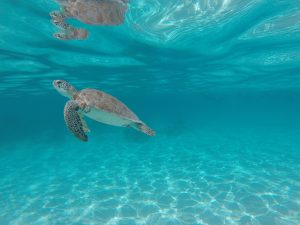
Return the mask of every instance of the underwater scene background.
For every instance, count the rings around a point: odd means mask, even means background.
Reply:
[[[60,41],[51,36],[57,30],[50,21],[49,12],[60,8],[54,0],[1,0],[0,8],[0,225],[76,224],[125,225],[247,225],[300,225],[300,2],[296,0],[148,0],[130,1],[125,22],[119,26],[88,26],[72,19],[70,23],[86,28],[90,33],[88,39],[81,41]],[[66,128],[63,116],[63,108],[68,99],[58,94],[51,84],[54,79],[65,79],[78,89],[90,87],[110,93],[126,104],[146,123],[157,132],[155,137],[150,137],[131,129],[109,126],[87,119],[91,131],[87,144],[74,137]]]

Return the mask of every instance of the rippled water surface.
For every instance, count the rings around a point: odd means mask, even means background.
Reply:
[[[125,24],[117,27],[89,27],[91,34],[89,40],[82,42],[59,42],[51,37],[56,28],[49,22],[48,12],[58,9],[58,5],[52,0],[30,1],[13,1],[3,0],[1,4],[0,26],[1,30],[1,84],[0,91],[5,94],[13,94],[17,92],[29,94],[44,93],[52,86],[48,83],[54,78],[61,77],[82,84],[96,84],[107,89],[131,91],[170,92],[175,88],[181,92],[204,91],[219,89],[295,89],[299,88],[300,15],[299,10],[299,1],[267,0],[236,1],[228,0],[173,0],[131,1]]]
[[[60,8],[54,0],[0,0],[0,225],[74,224],[79,225],[242,225],[300,225],[300,217],[300,2],[296,0],[131,0],[124,24],[117,26],[92,26],[70,19],[70,23],[90,31],[89,39],[82,41],[60,41],[51,36],[58,30],[50,21],[49,12]],[[149,137],[134,130],[109,126],[86,119],[91,132],[87,143],[79,141],[66,128],[63,117],[63,110],[67,99],[57,93],[52,86],[53,79],[66,79],[79,90],[87,87],[94,88],[110,93],[125,103],[158,134],[154,137]]]

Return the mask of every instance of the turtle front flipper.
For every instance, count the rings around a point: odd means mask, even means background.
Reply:
[[[71,100],[67,102],[64,108],[64,117],[67,127],[76,137],[85,142],[89,141],[88,140],[88,136],[85,133],[85,129],[80,116],[79,112],[80,108],[76,102],[72,100]]]
[[[62,40],[82,40],[86,39],[88,35],[88,31],[82,28],[76,28],[69,24],[65,22],[66,19],[71,17],[67,12],[66,10],[61,10],[63,11],[53,11],[50,13],[51,21],[53,24],[61,30],[61,32],[55,33],[52,35],[56,38]]]
[[[67,17],[63,12],[59,11],[53,11],[49,13],[49,14],[51,18],[51,22],[56,26],[62,29],[67,29],[65,28],[66,24],[65,21]]]
[[[83,129],[85,133],[90,132],[90,130],[85,120],[84,121],[84,116],[81,112],[80,115],[80,116],[83,127]]]
[[[49,14],[51,18],[51,21],[56,25],[57,25],[56,22],[63,22],[67,19],[72,18],[72,16],[68,11],[66,7],[63,7],[59,10],[61,11],[51,11]]]
[[[54,33],[53,36],[58,39],[63,40],[82,40],[86,39],[88,35],[88,31],[82,28],[76,28],[67,24],[63,24],[63,26],[68,25],[68,28],[66,29],[61,28],[62,30],[62,32]]]

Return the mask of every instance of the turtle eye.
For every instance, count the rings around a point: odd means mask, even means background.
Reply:
[[[60,87],[61,87],[62,82],[60,81],[56,81],[57,86]]]

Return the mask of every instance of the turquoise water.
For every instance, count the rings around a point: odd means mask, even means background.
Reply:
[[[53,225],[87,225],[91,224],[110,225],[300,225],[300,217],[300,18],[300,1],[266,0],[172,0],[131,0],[124,25],[111,27],[89,26],[76,21],[70,22],[90,30],[89,39],[82,41],[60,41],[51,36],[57,30],[50,22],[49,12],[58,9],[58,5],[52,0],[33,1],[1,0],[0,8],[0,225]],[[149,137],[132,129],[109,126],[87,119],[91,132],[87,143],[79,141],[66,128],[63,117],[63,109],[67,99],[59,95],[52,86],[53,79],[65,79],[79,89],[90,87],[108,92],[125,103],[158,134],[154,137]]]

